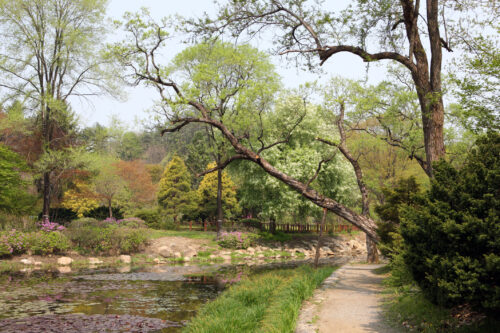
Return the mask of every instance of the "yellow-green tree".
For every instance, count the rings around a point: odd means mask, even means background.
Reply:
[[[178,155],[174,155],[170,162],[166,166],[159,184],[158,202],[160,206],[164,208],[166,213],[174,217],[174,223],[183,215],[195,209],[196,203],[196,195],[191,189],[191,176],[183,160]]]
[[[76,213],[80,218],[84,216],[84,214],[90,211],[95,208],[99,207],[98,195],[92,191],[88,184],[79,180],[74,183],[74,188],[67,190],[64,194],[62,205],[65,208],[70,209]]]
[[[217,191],[218,181],[217,172],[211,172],[204,176],[197,191],[198,197],[198,210],[200,217],[205,218],[215,219],[217,212]],[[241,211],[236,195],[236,187],[228,174],[225,170],[222,174],[222,205],[225,216],[230,217],[236,215]],[[214,168],[217,165],[213,162],[207,165],[207,170]]]

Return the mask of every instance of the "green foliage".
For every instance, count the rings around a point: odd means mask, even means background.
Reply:
[[[238,232],[232,232],[228,233],[226,232],[222,232],[217,242],[219,246],[224,248],[235,249],[245,249],[251,246],[255,245],[255,242],[258,237],[255,234]]]
[[[20,214],[28,212],[33,206],[35,198],[27,193],[27,188],[28,182],[23,179],[22,174],[23,171],[27,171],[27,165],[20,156],[1,143],[0,144],[0,211],[1,211],[13,214]]]
[[[297,318],[302,302],[312,295],[315,288],[327,277],[332,273],[334,267],[323,267],[315,270],[308,266],[303,266],[295,269],[288,269],[276,270],[252,276],[232,286],[214,301],[204,306],[198,314],[182,332],[190,332],[205,333],[214,332],[220,333],[245,332],[294,332]]]
[[[404,258],[414,277],[426,295],[439,304],[454,304],[467,302],[487,308],[500,308],[500,289],[499,285],[500,269],[500,233],[499,222],[500,200],[500,134],[490,133],[477,141],[476,146],[470,153],[464,166],[459,170],[454,169],[449,163],[442,161],[435,165],[435,178],[431,184],[431,189],[416,207],[405,207],[402,212],[401,231],[405,244]]]
[[[241,219],[239,222],[243,227],[257,229],[257,230],[261,230],[262,226],[262,224],[260,220],[253,218],[248,218],[246,219]]]
[[[172,159],[166,166],[162,177],[159,184],[158,202],[164,210],[166,214],[173,216],[174,220],[180,219],[182,215],[190,212],[195,209],[196,201],[195,195],[191,188],[191,177],[183,160],[175,154]]]
[[[259,237],[263,240],[268,241],[273,241],[286,242],[292,239],[292,235],[284,233],[280,231],[276,231],[275,233],[271,233],[267,231],[264,231],[259,233]]]
[[[197,212],[200,217],[205,218],[210,218],[214,219],[217,213],[217,196],[218,176],[216,171],[206,174],[203,178],[197,190],[198,202]],[[224,215],[229,218],[238,215],[241,211],[236,194],[236,187],[227,171],[222,171],[222,204]],[[207,165],[207,169],[215,168],[215,163],[211,163]]]
[[[107,254],[131,253],[138,252],[144,246],[147,241],[147,234],[144,229],[130,228],[125,226],[121,226],[113,223],[102,222],[92,223],[73,224],[64,232],[68,237],[77,247],[82,253]]]
[[[89,211],[84,214],[84,217],[91,218],[99,220],[103,220],[109,217],[109,208],[105,206],[100,206],[98,207],[93,209]],[[123,213],[120,207],[112,207],[113,218],[118,219],[123,219]]]
[[[13,255],[20,254],[24,253],[28,245],[26,241],[26,234],[16,230],[12,229],[11,231],[0,232],[0,257]]]
[[[40,232],[33,232],[26,235],[27,248],[34,254],[42,255],[58,253],[63,253],[69,249],[71,244],[66,236],[62,233],[57,231],[55,232],[46,232],[42,231]]]
[[[78,215],[73,210],[66,208],[58,207],[60,208],[50,208],[49,213],[49,220],[64,225],[78,218]],[[41,211],[38,215],[38,220],[42,220],[42,213]]]
[[[384,188],[382,189],[385,199],[385,203],[375,207],[375,211],[382,221],[376,224],[378,225],[377,232],[380,238],[380,243],[379,248],[384,255],[391,257],[401,252],[402,248],[402,240],[399,229],[400,223],[400,208],[403,206],[415,206],[417,198],[416,197],[420,191],[420,187],[413,176],[406,179],[400,179],[395,188]]]

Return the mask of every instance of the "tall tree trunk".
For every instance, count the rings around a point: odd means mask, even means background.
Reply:
[[[316,248],[315,258],[314,263],[314,267],[317,268],[319,263],[320,254],[322,238],[323,229],[326,221],[326,218],[328,210],[325,208],[323,208],[323,215],[321,220],[317,243]]]
[[[344,119],[345,107],[344,102],[340,101],[340,113],[337,121],[337,125],[341,139],[339,144],[337,146],[340,151],[350,163],[354,169],[357,182],[361,194],[362,212],[363,216],[369,217],[369,212],[368,191],[365,183],[364,182],[362,169],[358,161],[351,153],[346,144],[346,139],[347,139],[343,124]],[[375,240],[367,233],[365,231],[366,237],[367,259],[367,263],[378,263],[379,261],[378,251]]]
[[[274,216],[273,215],[270,219],[269,231],[273,234],[277,233],[276,232],[276,221]]]
[[[110,200],[108,200],[108,206],[109,214],[109,218],[113,218],[112,207],[112,201]]]
[[[219,238],[221,234],[223,221],[222,197],[222,169],[218,169],[217,174],[217,238]]]
[[[50,215],[50,173],[48,172],[44,172],[43,177],[43,202],[42,219],[44,222],[48,222],[50,218],[49,213]]]

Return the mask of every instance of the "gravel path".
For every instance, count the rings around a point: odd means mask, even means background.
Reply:
[[[372,270],[382,265],[347,264],[332,274],[315,293],[313,297],[302,308],[298,321],[296,333],[329,333],[340,332],[345,333],[369,332],[392,333],[398,332],[384,324],[381,314],[381,301],[380,292],[382,288],[381,283],[384,277],[374,274]]]

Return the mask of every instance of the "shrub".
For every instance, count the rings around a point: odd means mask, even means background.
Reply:
[[[65,225],[74,220],[78,218],[77,214],[72,210],[70,209],[60,207],[58,208],[50,208],[49,213],[49,219],[60,224]],[[38,218],[38,220],[42,220],[42,213],[39,213]]]
[[[86,226],[94,225],[95,226],[99,225],[100,223],[97,219],[88,217],[83,217],[85,218],[80,218],[71,222],[69,226],[69,228],[75,229],[73,228],[78,228]]]
[[[26,249],[26,238],[25,234],[15,229],[10,230],[12,231],[0,232],[0,257],[7,256],[24,253]]]
[[[99,220],[103,220],[109,217],[109,208],[105,206],[101,206],[96,208],[95,208],[84,214],[84,217],[89,217],[94,218]],[[114,218],[117,219],[123,219],[123,213],[120,208],[116,207],[112,207],[112,213]]]
[[[45,221],[43,221],[39,223],[40,227],[41,230],[47,232],[57,231],[61,231],[65,229],[65,227],[55,222]]]
[[[275,241],[284,242],[288,241],[292,239],[292,236],[283,232],[279,231],[275,232],[274,234],[268,231],[263,231],[259,233],[260,238],[267,241]]]
[[[47,254],[60,253],[65,251],[70,248],[70,243],[68,239],[65,235],[58,231],[52,232],[46,232],[43,231],[39,232],[33,232],[26,235],[27,248],[34,254],[44,255]]]
[[[157,209],[141,209],[134,214],[134,216],[141,219],[145,222],[148,227],[155,229],[161,229],[162,215],[161,215],[159,210]]]
[[[404,260],[410,269],[414,278],[428,297],[439,304],[450,305],[467,302],[487,308],[500,308],[500,225],[499,221],[500,201],[500,134],[491,133],[477,141],[476,146],[468,156],[465,164],[461,170],[457,170],[444,160],[434,165],[434,178],[431,182],[431,188],[421,200],[418,207],[405,207],[402,212],[401,232],[405,245]]]
[[[125,227],[113,222],[108,222],[102,221],[95,223],[93,222],[86,225],[78,225],[72,226],[65,231],[70,240],[77,246],[80,251],[85,253],[106,254],[130,253],[139,251],[141,247],[148,241],[144,229]]]
[[[252,218],[246,218],[248,219],[244,219],[240,220],[240,222],[244,227],[257,229],[260,230],[262,229],[262,224],[260,220]]]
[[[257,237],[255,234],[244,233],[238,232],[233,232],[229,233],[223,232],[220,237],[218,241],[219,245],[224,248],[237,249],[245,249],[255,244],[255,241]]]
[[[139,218],[133,217],[128,217],[130,218],[126,218],[119,220],[117,220],[116,223],[122,227],[135,228],[135,229],[140,228],[144,228],[147,226],[146,225],[145,221]]]

